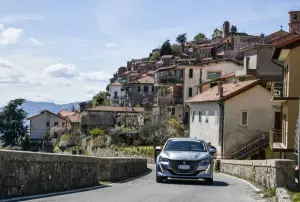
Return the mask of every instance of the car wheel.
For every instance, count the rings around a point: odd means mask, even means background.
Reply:
[[[213,178],[207,178],[206,180],[205,178],[205,183],[210,185],[213,184]]]
[[[156,182],[159,183],[163,183],[163,181],[167,178],[156,175]]]

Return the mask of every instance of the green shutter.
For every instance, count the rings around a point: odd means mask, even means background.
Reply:
[[[193,95],[192,88],[189,88],[189,97],[193,97],[191,96]]]

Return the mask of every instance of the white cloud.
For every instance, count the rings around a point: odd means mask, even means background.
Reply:
[[[4,25],[2,24],[0,24],[0,30],[4,28]]]
[[[4,16],[0,16],[0,23],[6,24],[7,23],[11,23],[9,24],[15,23],[22,22],[20,21],[37,20],[43,20],[44,18],[40,14],[34,13],[24,13],[26,14],[9,15]]]
[[[20,82],[20,78],[24,75],[21,72],[16,69],[6,69],[2,68],[1,70],[0,68],[0,84],[18,83]]]
[[[100,72],[93,72],[83,73],[82,76],[85,80],[89,81],[100,82],[108,82],[108,81],[111,77],[111,75],[107,74],[103,71],[98,71]]]
[[[0,58],[0,68],[2,68],[13,69],[13,65],[9,62],[5,60]]]
[[[79,74],[76,69],[75,65],[71,64],[66,64],[59,63],[51,65],[45,69],[45,72],[51,76],[54,77],[71,78],[79,76]]]
[[[109,43],[105,45],[107,48],[113,48],[117,47],[117,45],[113,43]]]
[[[0,45],[2,45],[15,44],[19,42],[19,40],[21,37],[23,33],[23,31],[22,29],[12,28],[7,28],[0,31]]]
[[[28,43],[29,42],[35,45],[43,45],[43,43],[35,38],[32,37],[28,39]]]

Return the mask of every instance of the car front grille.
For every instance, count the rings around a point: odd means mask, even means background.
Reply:
[[[169,160],[169,164],[172,169],[174,173],[179,174],[194,174],[196,171],[199,165],[199,161],[191,161],[175,160]],[[191,167],[192,168],[188,170],[184,170],[178,169],[178,165],[190,165]]]

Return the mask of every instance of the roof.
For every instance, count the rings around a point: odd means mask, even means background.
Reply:
[[[122,86],[122,84],[121,84],[117,81],[115,81],[115,82],[108,85],[113,86]]]
[[[139,83],[148,84],[154,84],[154,78],[150,76],[145,76],[140,78],[136,81]]]
[[[63,110],[61,110],[58,114],[63,117],[64,117],[68,116],[76,114],[74,113],[76,112],[71,112],[65,109]]]
[[[161,67],[154,71],[155,72],[166,70],[175,68],[176,67],[178,66],[176,65],[172,65],[174,66],[165,67]]]
[[[88,111],[96,111],[113,112],[120,112],[135,113],[139,113],[144,112],[144,108],[128,107],[122,107],[106,106],[98,106],[85,110]]]
[[[27,118],[27,120],[29,120],[33,118],[37,117],[41,115],[45,112],[49,113],[62,119],[63,119],[65,118],[61,116],[50,111],[46,110],[41,110],[40,113]]]
[[[78,114],[74,114],[74,115],[67,116],[67,119],[72,123],[79,123],[80,121],[80,116]]]
[[[274,43],[272,44],[276,47],[275,48],[273,52],[272,59],[278,58],[282,49],[286,48],[288,49],[292,49],[298,46],[300,46],[300,34],[296,32],[290,34],[285,37],[282,38]]]
[[[226,78],[235,77],[235,72],[234,72],[224,75],[221,77],[219,78]]]
[[[188,99],[188,100],[184,101],[188,103],[201,102],[215,101],[222,100],[226,100],[231,98],[255,86],[259,84],[260,84],[260,80],[251,80],[242,82],[234,83],[222,84],[223,90],[223,97],[220,99],[218,92],[218,86],[216,86],[212,88],[207,90],[200,94]]]

